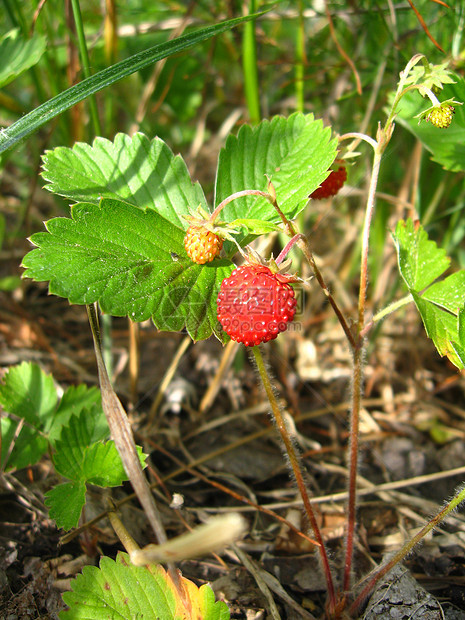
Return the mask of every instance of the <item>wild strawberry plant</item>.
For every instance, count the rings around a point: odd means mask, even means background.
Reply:
[[[396,113],[418,135],[407,109],[423,103],[419,92],[428,96],[434,109],[423,107],[419,114],[432,121],[443,110],[456,112],[449,128],[443,117],[439,127],[423,122],[421,131],[441,131],[440,147],[433,141],[428,145],[439,162],[449,162],[452,169],[465,169],[465,159],[457,155],[455,140],[442,141],[447,132],[465,130],[461,109],[461,81],[441,67],[436,69],[419,56],[411,60],[401,77],[387,121],[374,138],[356,132],[339,136],[341,146],[348,140],[363,140],[374,149],[373,169],[362,238],[358,313],[352,325],[329,290],[304,233],[298,230],[294,220],[307,205],[309,197],[324,183],[337,156],[337,141],[318,119],[300,113],[264,121],[253,128],[244,125],[236,136],[230,136],[219,156],[213,206],[208,205],[200,185],[192,181],[182,157],[174,155],[164,142],[138,134],[131,137],[118,133],[113,142],[99,137],[91,144],[77,143],[72,149],[61,147],[45,153],[43,174],[49,190],[72,201],[71,217],[55,218],[46,223],[46,232],[35,233],[30,240],[37,247],[24,257],[25,277],[48,282],[50,292],[79,304],[98,304],[103,312],[140,321],[151,318],[158,329],[172,331],[186,330],[195,341],[213,335],[225,343],[229,335],[251,347],[320,553],[328,590],[328,616],[336,618],[346,611],[355,616],[376,582],[411,550],[412,546],[465,498],[462,489],[432,521],[390,561],[381,566],[364,588],[352,585],[352,560],[355,536],[358,444],[358,424],[363,385],[363,361],[366,339],[373,324],[412,300],[419,310],[427,332],[441,354],[446,356],[459,368],[465,368],[465,271],[443,277],[451,262],[416,220],[400,221],[393,233],[401,275],[409,292],[406,297],[366,319],[369,242],[378,175],[383,153],[392,137]],[[257,343],[268,340],[270,325],[278,316],[285,327],[293,317],[293,303],[286,316],[267,307],[263,334],[244,337],[244,313],[238,308],[239,323],[231,331],[235,304],[225,310],[224,289],[233,280],[240,295],[233,301],[257,307],[264,300],[259,298],[263,280],[244,277],[255,270],[245,247],[254,238],[273,231],[281,231],[291,238],[281,257],[258,269],[273,281],[274,291],[286,288],[286,303],[293,300],[291,276],[276,268],[292,245],[298,244],[342,325],[353,355],[353,389],[351,419],[350,470],[345,559],[341,587],[337,587],[311,501],[296,448],[290,436]],[[201,213],[208,233],[220,235],[223,243],[220,255],[217,247],[199,251],[204,262],[185,240],[189,223]],[[431,87],[459,90],[441,103]],[[237,269],[233,259],[238,251],[246,256],[247,266]],[[256,284],[258,297],[249,293]],[[100,377],[106,378],[99,361]]]

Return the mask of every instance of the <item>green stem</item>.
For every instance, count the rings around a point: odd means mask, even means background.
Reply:
[[[307,491],[297,452],[290,436],[282,413],[274,393],[261,351],[257,345],[252,348],[257,368],[259,373],[274,416],[274,420],[284,445],[305,509],[308,518],[314,534],[315,539],[320,546],[319,550],[327,585],[329,601],[330,612],[334,612],[336,608],[336,601],[334,585],[325,546],[321,534]]]
[[[245,95],[249,113],[250,120],[252,124],[258,124],[261,119],[258,84],[257,58],[256,49],[256,41],[255,20],[251,20],[245,24],[244,28],[242,49],[243,53],[243,66]],[[249,13],[256,13],[256,0],[250,0],[249,9]]]
[[[393,312],[413,301],[413,298],[411,294],[408,295],[397,301],[392,303],[387,306],[382,310],[375,315],[373,317],[370,322],[366,324],[360,335],[363,339],[367,334],[373,327],[377,323]]]
[[[402,561],[423,538],[436,527],[454,510],[465,500],[465,486],[462,486],[451,501],[411,539],[383,566],[371,577],[361,592],[354,601],[349,610],[349,614],[355,614],[359,609],[376,584],[383,577],[397,564]]]
[[[305,50],[305,25],[303,11],[303,0],[298,0],[298,10],[299,16],[298,21],[296,45],[295,81],[296,105],[296,110],[300,112],[304,112],[305,97],[304,92],[304,73],[306,61]]]
[[[457,3],[455,8],[456,14],[456,21],[455,19],[456,27],[455,32],[453,38],[452,37],[451,54],[452,58],[457,58],[459,55],[462,48],[461,44],[465,26],[465,8],[463,3]]]
[[[371,225],[375,204],[375,194],[377,185],[383,148],[379,145],[375,152],[369,190],[368,194],[365,218],[362,240],[361,261],[360,280],[358,311],[358,325],[357,329],[359,334],[363,331],[365,318],[365,312],[368,278],[368,266],[369,240]]]
[[[72,7],[78,39],[78,43],[80,55],[84,76],[86,78],[90,77],[91,73],[90,68],[90,63],[81,14],[79,0],[71,0]],[[102,131],[95,98],[93,95],[89,97],[89,107],[95,135],[101,135]]]
[[[315,262],[307,237],[304,236],[298,239],[297,244],[306,258],[323,292],[326,296],[342,327],[349,343],[353,350],[356,346],[356,341],[349,325],[327,286],[325,281],[318,267]],[[291,229],[291,234],[296,234],[293,226]]]
[[[404,89],[405,83],[412,68],[421,60],[425,58],[423,54],[416,54],[410,59],[405,68],[402,72],[401,75],[393,102],[386,122],[384,128],[385,130],[391,125],[394,120],[397,110],[397,106],[399,102],[402,97],[410,88]]]
[[[412,302],[413,298],[411,294],[409,294],[404,297],[390,304],[385,308],[373,316],[372,321],[374,323],[379,321],[383,319],[388,315],[396,311],[400,308]]]
[[[282,263],[285,259],[294,245],[301,239],[304,239],[304,235],[300,233],[299,233],[295,235],[291,238],[291,239],[286,245],[280,253],[275,260],[276,265],[278,265]]]

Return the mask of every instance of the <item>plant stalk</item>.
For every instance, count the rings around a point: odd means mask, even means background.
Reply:
[[[278,205],[274,188],[270,180],[268,186],[270,194],[265,196],[273,206],[279,215],[284,225],[285,232],[291,237],[291,242],[297,243],[311,267],[318,282],[334,311],[353,350],[356,346],[356,342],[353,334],[343,314],[329,290],[319,269],[315,262],[310,246],[309,242],[306,236],[298,233],[293,223],[289,221]]]
[[[316,541],[320,545],[319,550],[327,585],[330,611],[334,611],[336,607],[336,598],[332,575],[326,550],[316,518],[314,511],[309,498],[300,464],[298,455],[285,423],[284,418],[274,393],[261,351],[257,345],[252,348],[257,368],[259,373],[267,396],[271,407],[275,423],[282,439],[305,509],[308,518]]]
[[[139,545],[136,542],[125,527],[118,515],[112,511],[108,511],[108,518],[118,538],[123,545],[127,553],[130,554],[136,550],[140,549]]]
[[[378,130],[378,136],[377,146],[375,150],[370,184],[368,194],[362,240],[360,276],[358,311],[357,336],[356,346],[353,352],[353,373],[352,402],[350,420],[349,470],[345,560],[344,565],[343,591],[348,592],[351,587],[351,577],[356,521],[356,502],[358,463],[359,423],[360,411],[363,388],[363,371],[365,315],[368,279],[368,265],[369,243],[371,224],[375,206],[375,197],[382,155],[392,133],[392,125],[386,130]]]
[[[359,609],[376,584],[397,564],[403,560],[424,537],[436,527],[454,510],[465,500],[465,486],[462,486],[451,501],[412,538],[387,562],[371,577],[363,589],[352,604],[349,610],[349,614],[355,614]]]
[[[102,397],[102,405],[110,430],[111,437],[114,441],[129,479],[157,538],[159,544],[166,542],[167,538],[160,515],[148,483],[141,466],[131,426],[125,411],[111,384],[103,359],[101,345],[101,337],[96,304],[87,305],[88,316],[93,338],[98,369],[99,381]]]
[[[353,351],[356,347],[356,341],[350,327],[336,302],[328,288],[324,279],[318,267],[315,262],[313,255],[311,251],[308,239],[305,236],[297,241],[297,244],[303,253],[310,265],[318,282],[334,311]]]
[[[262,197],[266,199],[273,204],[273,200],[271,195],[269,193],[258,190],[242,190],[234,193],[224,199],[214,210],[209,218],[209,222],[213,224],[221,211],[225,206],[234,200],[242,197],[251,196],[258,196]]]
[[[390,314],[396,311],[402,307],[412,302],[413,298],[411,294],[409,294],[398,300],[390,304],[384,308],[374,315],[368,326],[368,323],[366,327],[362,334],[363,336],[367,327],[372,324],[380,321]]]

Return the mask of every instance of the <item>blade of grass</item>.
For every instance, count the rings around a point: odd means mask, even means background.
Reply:
[[[243,60],[244,82],[245,95],[251,124],[258,124],[261,119],[258,84],[256,41],[255,21],[251,21],[244,27],[243,38]],[[252,15],[256,9],[256,0],[250,0],[249,10]]]
[[[91,77],[90,62],[85,36],[80,7],[79,0],[71,0],[72,8],[77,32],[79,49],[82,67],[85,78]],[[102,131],[95,98],[94,96],[90,96],[88,102],[95,135],[101,135]]]
[[[176,39],[157,45],[138,53],[103,70],[73,86],[38,107],[17,121],[9,127],[0,131],[0,154],[10,148],[52,119],[79,102],[112,84],[136,72],[165,57],[184,51],[197,44],[234,27],[257,17],[260,13],[230,20],[186,34]]]
[[[304,112],[305,99],[304,90],[304,74],[306,61],[305,42],[305,27],[303,9],[303,1],[299,0],[298,5],[298,19],[296,43],[295,58],[295,84],[296,106],[296,111]]]

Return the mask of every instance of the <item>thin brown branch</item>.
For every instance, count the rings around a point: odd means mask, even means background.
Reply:
[[[441,52],[445,53],[444,50],[434,38],[431,34],[422,16],[411,0],[408,0],[409,3],[417,18],[425,33],[432,42]]]
[[[356,85],[358,94],[362,95],[362,89],[360,77],[353,61],[352,60],[342,47],[339,42],[336,34],[333,21],[327,4],[327,0],[325,0],[325,9],[328,20],[330,31],[331,37],[335,44],[337,49],[340,54],[350,67],[354,75],[356,81]]]

